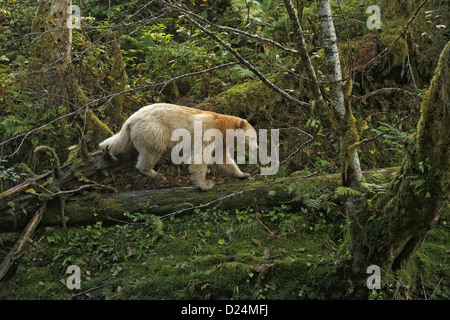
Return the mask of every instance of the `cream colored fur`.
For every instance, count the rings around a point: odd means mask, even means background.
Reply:
[[[172,132],[177,129],[186,129],[193,135],[194,121],[201,121],[203,131],[210,129],[217,129],[222,133],[224,140],[227,129],[255,130],[246,120],[240,118],[182,106],[162,103],[158,103],[141,108],[127,119],[119,133],[98,144],[103,150],[107,147],[113,155],[130,152],[134,147],[139,153],[136,167],[141,173],[150,177],[154,177],[158,174],[152,169],[164,153],[170,152],[180,141],[171,141]],[[207,171],[207,165],[204,161],[200,164],[189,164],[192,183],[204,190],[211,189],[214,185],[213,181],[205,179]],[[242,178],[250,177],[249,173],[242,173],[226,149],[225,140],[223,153],[224,159],[223,164],[216,164],[221,173]],[[203,148],[209,143],[203,141]],[[195,139],[191,139],[193,144]],[[251,143],[256,144],[256,140]]]

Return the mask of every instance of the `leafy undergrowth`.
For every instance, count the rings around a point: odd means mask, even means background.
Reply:
[[[14,276],[8,281],[0,282],[0,299],[344,299],[355,298],[354,293],[363,289],[367,298],[386,298],[389,293],[387,287],[379,292],[372,292],[365,288],[366,284],[353,281],[346,274],[344,266],[348,263],[348,253],[341,244],[346,228],[345,218],[337,213],[336,207],[328,213],[304,208],[283,205],[279,208],[225,212],[220,210],[197,211],[191,214],[162,221],[158,218],[124,213],[130,223],[108,226],[100,222],[92,226],[74,227],[66,231],[48,228],[34,239],[34,245],[21,260]],[[449,268],[446,261],[448,254],[448,228],[444,220],[431,233],[419,252],[410,269],[395,276],[385,277],[388,282],[409,285],[409,294],[415,298],[449,298],[448,280]],[[80,267],[81,289],[68,289],[73,282],[72,273],[66,273],[71,264]]]
[[[56,229],[47,229],[32,249],[22,259],[14,277],[1,285],[0,298],[17,299],[66,299],[92,288],[98,288],[74,298],[114,299],[283,299],[343,297],[352,286],[344,281],[337,286],[334,280],[337,260],[338,239],[342,234],[342,218],[337,216],[327,220],[323,214],[314,215],[305,210],[299,214],[284,206],[259,213],[252,210],[225,212],[219,210],[197,211],[191,214],[162,221],[154,216],[152,220],[137,214],[126,214],[134,223],[109,226],[99,223],[92,226],[72,228],[67,231]],[[81,273],[81,288],[70,290],[66,285],[71,275],[65,272],[70,265],[79,265]],[[335,234],[335,240],[329,234]]]

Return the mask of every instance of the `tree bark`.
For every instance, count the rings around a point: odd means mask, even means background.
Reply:
[[[366,213],[358,217],[362,227],[351,230],[351,235],[353,246],[353,269],[361,270],[372,264],[376,264],[387,271],[399,269],[405,266],[424,240],[429,230],[436,224],[444,210],[449,210],[450,196],[450,106],[450,42],[448,42],[441,55],[439,63],[429,89],[421,105],[421,117],[418,124],[417,132],[407,147],[408,155],[400,171],[391,184],[389,191],[373,199]]]
[[[49,101],[55,107],[64,105],[70,110],[74,110],[77,104],[69,102],[68,98],[76,99],[74,101],[83,101],[85,97],[78,85],[77,81],[74,75],[73,67],[71,63],[72,59],[72,29],[67,27],[67,22],[72,14],[71,10],[72,0],[41,0],[32,23],[32,32],[38,35],[33,40],[31,48],[31,66],[34,71],[33,78],[40,80],[35,83],[42,85],[42,90],[46,90],[50,95]]]
[[[330,97],[331,113],[329,113],[330,121],[334,124],[339,143],[341,171],[343,175],[343,184],[355,189],[359,189],[361,180],[361,169],[358,154],[356,148],[350,148],[350,146],[358,142],[359,138],[357,132],[356,125],[356,121],[352,113],[351,106],[350,95],[345,96],[342,73],[336,34],[332,17],[331,6],[329,0],[317,0],[319,18],[321,25],[327,70],[327,79],[329,83],[330,91]],[[348,92],[351,92],[351,81],[347,79]]]

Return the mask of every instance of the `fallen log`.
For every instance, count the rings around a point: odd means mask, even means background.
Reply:
[[[80,191],[90,188],[108,188],[106,185],[110,182],[111,176],[115,173],[131,166],[136,162],[136,153],[131,153],[117,157],[114,161],[101,151],[98,150],[90,154],[90,159],[78,159],[60,167],[61,176],[56,179],[51,171],[29,178],[22,183],[7,190],[0,194],[0,231],[12,231],[21,230],[27,223],[30,218],[28,212],[35,212],[42,202],[48,202],[52,204],[56,199],[58,203],[64,203],[67,197]]]
[[[163,216],[168,216],[188,212],[197,208],[210,207],[218,207],[223,210],[253,207],[273,207],[292,200],[314,180],[314,184],[333,190],[341,184],[341,178],[339,174],[331,175],[323,175],[317,174],[306,177],[298,177],[280,178],[273,180],[253,180],[218,184],[212,190],[205,192],[193,187],[145,190],[129,192],[102,193],[91,191],[86,194],[79,192],[87,187],[91,188],[95,186],[92,182],[83,184],[76,179],[65,178],[67,182],[57,181],[60,186],[72,186],[70,192],[60,191],[50,194],[27,192],[22,188],[22,193],[15,193],[15,197],[9,199],[15,204],[9,208],[10,213],[0,212],[0,231],[21,230],[29,220],[29,216],[23,213],[24,207],[17,201],[24,200],[28,205],[26,213],[36,209],[41,201],[47,201],[48,205],[41,222],[42,226],[67,224],[68,225],[80,224],[84,225],[94,223],[98,221],[110,221],[125,220],[124,212]],[[108,177],[109,173],[105,171],[106,164],[97,165],[97,170],[92,163],[74,170],[74,165],[68,168],[63,168],[63,177],[65,171],[81,172],[97,182],[104,181]],[[374,174],[379,174],[390,178],[397,168],[384,169],[364,172],[368,180]],[[134,163],[134,159],[118,160],[114,165],[108,164],[112,170],[119,170]],[[60,195],[64,195],[64,217],[61,216],[61,202]]]

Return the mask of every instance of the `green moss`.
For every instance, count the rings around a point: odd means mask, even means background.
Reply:
[[[100,121],[90,109],[87,114],[87,120],[86,118],[88,130],[87,136],[87,140],[97,148],[99,143],[106,139],[114,134],[107,125]]]
[[[386,53],[383,58],[384,64],[384,69],[381,75],[387,75],[393,68],[398,67],[403,67],[407,58],[408,50],[407,44],[405,39],[401,36],[390,48]],[[388,48],[397,37],[400,33],[402,31],[398,29],[388,29],[379,34],[379,45],[381,50]]]
[[[279,104],[283,103],[283,99],[281,95],[275,93],[259,80],[255,80],[242,83],[234,86],[214,98],[211,102],[200,107],[208,110],[208,104],[214,104],[213,111],[226,114],[233,115],[245,118],[251,122],[259,122],[263,121],[273,125],[275,120],[280,113]],[[268,80],[274,83],[281,88],[293,88],[299,86],[294,84],[294,79],[281,74],[267,76]]]
[[[343,124],[338,124],[339,131],[345,133],[342,140],[342,144],[340,157],[341,161],[341,172],[345,181],[347,178],[347,173],[350,161],[354,156],[357,151],[357,148],[359,144],[359,136],[356,125],[356,120],[352,113],[351,109],[347,108],[346,116],[344,120],[340,122]]]
[[[123,66],[123,60],[119,43],[116,39],[112,45],[112,52],[111,75],[110,73],[111,81],[111,92],[114,93],[124,92],[127,82],[127,76],[126,71]],[[112,101],[112,105],[106,109],[106,114],[112,126],[119,128],[122,123],[122,114],[123,106],[125,101],[125,97],[122,93],[118,95],[113,97]]]
[[[78,264],[82,270],[82,291],[94,287],[107,278],[110,284],[102,290],[102,296],[110,299],[229,299],[282,298],[287,292],[284,287],[291,286],[292,279],[300,279],[289,298],[293,298],[307,282],[314,283],[317,298],[324,297],[317,292],[330,284],[321,281],[321,277],[328,272],[333,275],[334,251],[329,248],[328,228],[309,229],[309,225],[315,225],[315,217],[305,216],[302,220],[296,219],[298,212],[285,212],[285,218],[272,221],[270,217],[260,215],[257,221],[254,211],[241,212],[209,211],[189,215],[172,221],[164,221],[164,226],[155,237],[155,224],[144,224],[103,227],[101,223],[83,228],[72,228],[66,232],[59,230],[49,231],[35,248],[25,255],[15,277],[1,286],[0,297],[14,299],[38,298],[42,299],[55,298],[68,299],[74,292],[66,288],[59,280],[68,278],[64,270],[71,264]],[[55,291],[38,290],[42,285],[40,280]],[[122,272],[111,276],[119,265]],[[277,236],[271,236],[266,227],[273,231]],[[92,280],[85,280],[88,271]],[[312,292],[306,297],[313,297]],[[31,278],[33,286],[28,283]]]
[[[345,270],[347,252],[342,248],[338,251],[338,243],[344,238],[343,231],[346,220],[332,212],[327,215],[323,212],[302,210],[293,208],[274,220],[272,215],[250,211],[203,211],[164,221],[158,229],[154,222],[131,225],[104,226],[101,222],[85,227],[73,227],[66,231],[59,229],[47,229],[37,234],[37,243],[23,257],[13,279],[0,282],[0,299],[69,299],[78,292],[105,285],[99,289],[97,298],[108,299],[350,299],[357,290],[365,292],[365,284],[356,283]],[[409,278],[413,291],[420,294],[423,282],[429,297],[441,278],[447,276],[449,271],[445,265],[449,216],[445,215],[436,229],[430,233],[411,268],[399,275],[406,282]],[[71,263],[81,267],[81,290],[69,290],[63,283],[70,276],[64,272]],[[446,280],[442,280],[440,289],[436,290],[435,298],[448,297]],[[388,230],[376,217],[372,220],[375,228]],[[87,298],[83,295],[77,298]]]

